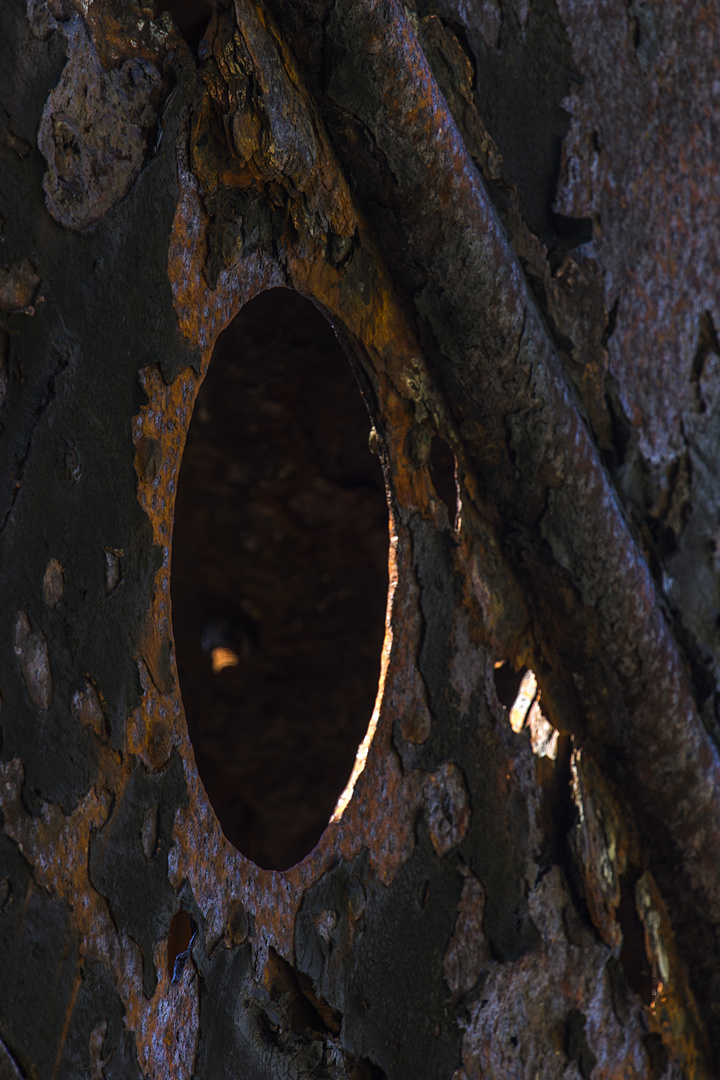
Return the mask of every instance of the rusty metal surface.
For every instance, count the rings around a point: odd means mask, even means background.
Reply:
[[[370,129],[392,172],[393,249],[385,245],[384,256],[393,267],[394,249],[424,283],[414,302],[428,351],[438,347],[443,357],[433,368],[461,420],[460,431],[486,488],[488,502],[503,514],[502,541],[516,566],[526,566],[523,584],[536,598],[536,638],[547,667],[537,664],[547,706],[557,725],[585,733],[598,747],[607,748],[606,767],[637,783],[636,810],[647,842],[663,865],[668,842],[685,871],[665,874],[663,888],[677,894],[677,911],[692,901],[699,916],[716,926],[720,913],[716,868],[720,840],[718,752],[701,723],[678,652],[646,564],[633,539],[594,446],[568,392],[550,340],[478,174],[465,150],[408,21],[394,4],[337,7],[327,32],[336,39],[337,66],[328,78],[328,97],[357,140]],[[341,53],[340,41],[358,37],[366,43],[365,53]],[[540,537],[550,546],[552,561],[538,555]],[[342,163],[352,174],[353,158],[346,148]],[[352,93],[356,84],[363,84],[363,97]],[[707,969],[708,995],[715,976]]]
[[[714,3],[695,3],[681,7],[657,3],[588,5],[562,1],[558,5],[584,79],[565,101],[572,120],[565,142],[557,203],[563,213],[597,220],[593,242],[602,271],[607,309],[616,311],[608,345],[610,369],[618,381],[623,410],[639,441],[641,454],[651,466],[667,462],[683,451],[682,416],[691,402],[693,365],[701,313],[709,312],[716,326],[720,324],[720,304],[717,282],[716,211],[720,191],[715,148],[720,130],[717,41],[720,25]],[[610,68],[601,58],[611,54],[617,59]]]
[[[96,51],[79,77],[118,71],[133,56],[162,67],[169,39],[177,50],[183,110],[171,153],[177,179],[166,261],[170,305],[186,350],[176,370],[165,356],[137,358],[127,385],[143,388],[103,407],[123,409],[127,427],[118,457],[133,475],[122,496],[147,553],[135,618],[105,609],[136,669],[136,704],[127,716],[119,691],[109,698],[92,664],[61,658],[56,616],[83,623],[72,566],[50,530],[25,611],[15,587],[13,667],[2,688],[30,724],[43,722],[54,697],[94,755],[91,781],[67,805],[36,791],[30,808],[25,764],[4,732],[1,797],[3,831],[33,870],[22,908],[36,890],[66,911],[76,939],[66,1010],[52,1034],[52,1076],[72,1075],[79,999],[91,961],[107,970],[121,1002],[125,1076],[229,1076],[247,1060],[257,1076],[413,1076],[430,1061],[433,1075],[653,1076],[645,1010],[619,971],[618,880],[636,860],[636,905],[658,994],[649,1026],[661,1036],[671,1075],[709,1076],[695,1000],[672,930],[672,880],[649,872],[638,840],[615,836],[631,812],[586,771],[575,848],[594,931],[581,916],[553,845],[552,794],[562,786],[561,765],[533,755],[528,731],[514,733],[493,689],[492,666],[499,648],[518,659],[535,657],[551,719],[599,744],[609,738],[631,781],[622,798],[637,809],[651,864],[668,830],[685,858],[681,870],[712,916],[717,906],[717,761],[698,719],[651,581],[568,392],[524,280],[415,38],[411,24],[393,4],[337,6],[359,50],[383,124],[387,166],[398,179],[394,205],[413,261],[428,277],[413,310],[354,195],[283,36],[249,0],[215,17],[202,74],[171,27],[161,33],[138,5],[95,2],[83,23]],[[186,728],[173,652],[169,581],[175,488],[192,406],[219,332],[254,294],[276,284],[309,295],[334,322],[368,393],[391,498],[388,605],[378,698],[345,805],[305,861],[283,873],[260,870],[226,841],[199,778]],[[121,595],[123,575],[141,580],[138,557],[103,534],[93,584],[98,605]],[[455,452],[461,507],[455,523],[433,485],[428,449],[439,432]],[[177,983],[165,962],[170,918],[181,906],[197,921],[199,936]],[[40,1052],[9,1011],[0,1017],[0,1035],[29,1075],[41,1075]],[[259,238],[242,234],[244,200],[259,197],[279,212]],[[124,182],[92,203],[97,223],[126,206]],[[30,4],[36,33],[59,34],[58,5]],[[100,1069],[107,1029],[95,1022],[81,1051]],[[22,499],[12,504],[4,540],[22,550]],[[533,562],[529,537],[545,536],[556,565]],[[83,207],[61,220],[68,233],[94,224]],[[115,496],[99,469],[93,507]],[[68,485],[93,465],[75,451]],[[138,130],[130,159],[135,171],[145,136]],[[310,1002],[315,1028],[297,1016]],[[71,36],[81,24],[68,4]]]

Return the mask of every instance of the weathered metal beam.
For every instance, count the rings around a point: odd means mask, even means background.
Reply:
[[[717,958],[706,963],[708,934],[720,924],[720,767],[717,750],[702,724],[662,601],[564,375],[549,333],[495,209],[434,78],[407,13],[395,0],[339,0],[324,23],[325,72],[322,111],[338,156],[377,229],[382,253],[414,318],[430,369],[450,404],[465,454],[477,472],[484,516],[494,521],[499,544],[517,573],[533,613],[534,657],[548,711],[558,727],[576,733],[624,790],[634,810],[665,893],[678,917],[688,906],[696,915],[683,917],[683,933],[695,943],[692,952],[705,969],[699,981],[720,993]]]

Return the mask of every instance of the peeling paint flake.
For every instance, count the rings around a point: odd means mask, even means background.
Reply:
[[[85,691],[78,690],[73,694],[72,703],[72,714],[83,726],[92,728],[99,738],[105,738],[107,734],[107,727],[104,713],[98,692],[90,679],[85,678]]]
[[[85,230],[92,228],[110,208],[126,196],[143,166],[148,135],[155,122],[161,76],[149,61],[138,58],[127,59],[117,69],[104,71],[94,45],[79,21],[73,21],[65,31],[68,41],[68,60],[60,80],[47,99],[38,133],[38,147],[48,163],[43,183],[48,210],[59,223],[70,229]]]
[[[453,936],[443,959],[443,968],[445,980],[453,994],[461,995],[471,990],[479,978],[482,969],[492,958],[490,946],[485,937],[482,927],[485,902],[485,891],[480,881],[469,874],[464,883],[458,909],[458,914]]]
[[[47,710],[50,706],[53,694],[53,688],[48,655],[47,641],[42,631],[32,632],[30,621],[25,612],[18,612],[15,625],[14,650],[31,700],[36,709]]]
[[[45,604],[49,607],[55,607],[60,601],[64,593],[65,584],[64,573],[63,569],[60,563],[56,558],[52,558],[48,562],[43,579],[43,593]]]
[[[462,770],[455,764],[451,762],[444,765],[429,777],[423,788],[429,834],[434,848],[439,857],[443,857],[464,839],[470,823],[470,809],[468,792]]]

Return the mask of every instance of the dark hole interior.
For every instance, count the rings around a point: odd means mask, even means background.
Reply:
[[[181,35],[189,45],[193,52],[197,53],[198,45],[203,37],[215,5],[213,0],[156,0],[155,7],[158,16],[167,11],[172,16]]]
[[[167,950],[167,965],[169,976],[173,978],[177,959],[188,950],[194,931],[193,923],[188,913],[181,909],[172,918],[168,935]]]
[[[505,661],[497,664],[494,670],[494,678],[497,695],[500,702],[506,709],[510,710],[514,704],[518,694],[522,680],[528,669],[524,665],[515,670],[509,662]]]
[[[617,914],[617,918],[623,933],[623,942],[619,959],[630,987],[646,1006],[651,1005],[654,998],[655,982],[647,959],[643,926],[638,915],[634,900],[634,888],[624,878],[621,882],[621,894]]]
[[[379,675],[388,579],[388,519],[382,470],[368,446],[370,420],[353,373],[328,322],[311,303],[289,290],[274,289],[249,302],[219,338],[196,403],[179,476],[174,526],[171,589],[177,664],[186,717],[200,775],[228,840],[264,868],[284,869],[304,858],[318,841],[347,782],[373,710]]]
[[[447,507],[450,524],[454,526],[456,520],[458,499],[456,475],[456,459],[453,451],[445,440],[436,436],[432,440],[429,464],[433,486],[437,495]]]

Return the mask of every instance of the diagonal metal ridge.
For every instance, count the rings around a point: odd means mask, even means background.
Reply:
[[[545,702],[557,725],[577,733],[621,785],[643,832],[653,867],[677,915],[689,905],[705,925],[720,926],[720,760],[700,718],[675,641],[647,565],[626,522],[615,491],[563,375],[554,345],[482,180],[469,155],[403,8],[394,0],[338,0],[324,24],[327,41],[324,116],[341,163],[367,205],[373,202],[373,161],[380,160],[393,178],[389,200],[384,179],[384,219],[390,226],[379,240],[387,262],[411,300],[428,362],[453,411],[465,449],[480,479],[489,515],[500,522],[498,536],[517,573],[531,607]],[[368,152],[359,158],[350,145],[365,139]]]

